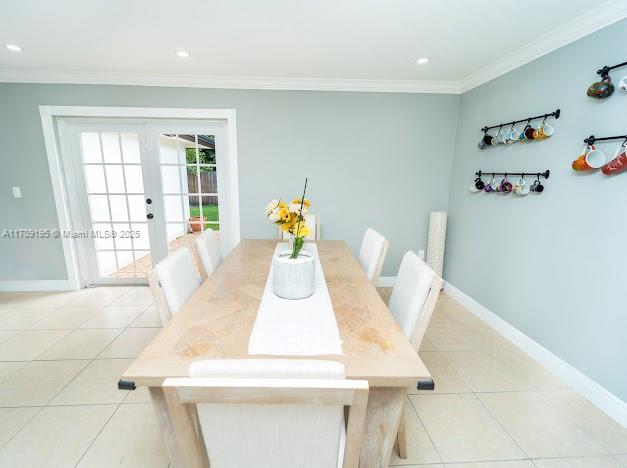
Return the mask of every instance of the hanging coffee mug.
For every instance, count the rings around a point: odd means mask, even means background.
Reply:
[[[542,130],[544,135],[544,137],[550,137],[554,134],[555,130],[553,126],[547,123],[544,123],[543,126]]]
[[[530,190],[537,193],[542,193],[544,189],[544,187],[540,181],[539,176],[534,182],[531,187]]]
[[[530,186],[526,184],[525,180],[522,176],[517,183],[513,187],[513,191],[516,195],[523,196],[529,194],[530,190]]]
[[[603,166],[601,170],[606,175],[610,175],[619,173],[627,169],[627,138],[621,145],[618,150],[614,158]]]
[[[498,186],[493,176],[486,185],[485,183],[484,191],[487,193],[493,192],[496,191],[496,190]]]
[[[505,144],[510,144],[514,143],[518,141],[519,132],[515,129],[515,125],[512,125],[511,129],[507,132],[506,133],[506,137]]]
[[[573,161],[571,165],[574,170],[579,171],[584,171],[592,169],[586,162],[586,157],[589,152],[595,150],[595,145],[587,145],[584,149],[582,153],[578,158]]]
[[[623,92],[627,92],[627,76],[624,76],[619,83],[619,89]]]
[[[502,193],[510,193],[512,190],[512,184],[508,181],[507,176],[505,176],[498,188],[498,191]]]
[[[480,191],[484,189],[485,185],[485,184],[480,177],[479,177],[475,179],[475,187]]]
[[[534,135],[536,131],[531,125],[527,125],[524,131],[525,139],[529,140],[533,140],[535,138]]]
[[[587,95],[591,97],[599,99],[603,99],[608,97],[612,95],[614,91],[614,86],[611,82],[611,78],[608,76],[603,76],[601,81],[593,83],[588,87],[587,91]]]

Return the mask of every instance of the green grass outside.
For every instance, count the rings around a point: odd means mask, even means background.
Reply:
[[[210,224],[213,222],[219,222],[219,210],[217,204],[212,204],[208,205],[203,205],[203,215],[207,223],[204,228],[209,228],[218,231],[219,229],[219,224]],[[196,206],[190,205],[190,217],[200,216],[200,207]]]

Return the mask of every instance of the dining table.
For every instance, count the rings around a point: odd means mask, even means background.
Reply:
[[[242,240],[224,259],[217,269],[198,288],[124,372],[121,382],[132,387],[147,387],[151,398],[170,458],[175,461],[179,448],[172,424],[175,418],[187,417],[177,405],[168,405],[161,386],[166,378],[187,377],[190,364],[195,361],[209,359],[249,359],[270,358],[293,359],[323,359],[339,361],[345,365],[347,379],[367,380],[370,388],[359,466],[364,468],[388,466],[398,431],[408,387],[416,387],[419,382],[431,382],[430,374],[346,243],[341,240],[318,240],[316,245],[342,342],[342,354],[321,356],[284,356],[250,355],[248,351],[250,338],[278,240]],[[191,431],[185,436],[202,438],[197,431]]]

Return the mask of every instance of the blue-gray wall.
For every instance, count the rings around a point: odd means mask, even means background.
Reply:
[[[425,248],[428,211],[446,210],[455,130],[460,97],[454,95],[226,90],[117,86],[0,84],[0,229],[58,227],[39,114],[38,105],[67,105],[232,108],[237,109],[241,232],[243,238],[276,237],[276,230],[263,217],[263,207],[271,198],[297,196],[301,191],[305,176],[309,177],[309,192],[314,211],[320,214],[323,239],[345,239],[356,252],[365,228],[371,226],[388,236],[390,248],[383,275],[395,275],[404,250]],[[37,280],[67,279],[60,240],[9,240],[0,238],[0,281]],[[23,199],[12,199],[11,186],[22,186]]]
[[[608,178],[601,173],[579,174],[571,170],[570,163],[582,150],[584,138],[592,134],[603,136],[627,134],[627,94],[617,90],[610,99],[599,101],[586,96],[587,86],[597,78],[596,69],[626,60],[627,20],[623,21],[569,45],[463,95],[458,125],[450,193],[448,238],[445,274],[448,281],[560,357],[623,399],[627,397],[627,173]],[[549,112],[560,107],[563,115],[553,123],[556,129],[555,135],[546,141],[479,150],[477,145],[483,125]],[[544,193],[523,198],[468,192],[477,169],[505,171],[552,171]],[[611,157],[620,142],[597,145]],[[612,72],[615,83],[627,73],[627,67]]]

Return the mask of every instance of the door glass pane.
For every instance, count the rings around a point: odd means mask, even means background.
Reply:
[[[114,248],[113,239],[109,236],[112,231],[112,227],[110,223],[92,223],[92,230],[93,228],[92,234],[95,240],[96,248],[98,250],[109,250]]]
[[[126,204],[126,195],[109,195],[109,201],[111,209],[112,219],[114,221],[128,221],[128,214]]]
[[[146,216],[146,205],[138,134],[130,132],[82,132],[81,137],[82,161],[88,193],[99,193],[88,195],[91,218],[91,225],[99,276],[120,278],[145,277],[152,264],[150,257],[150,241]]]
[[[145,199],[144,195],[128,195],[127,199],[129,204],[130,218],[131,221],[145,221],[147,212],[146,211],[146,206]]]
[[[121,142],[123,155],[123,159],[125,163],[140,163],[140,153],[139,142],[137,134],[133,133],[121,133]]]
[[[184,202],[184,197],[175,195],[173,196],[164,196],[164,200],[165,218],[166,222],[183,222],[184,220],[183,216]]]
[[[116,257],[114,251],[96,251],[97,258],[98,268],[100,276],[105,277],[109,276],[113,273],[117,271],[117,262]]]
[[[181,166],[171,165],[163,165],[161,168],[162,181],[163,193],[170,194],[179,194],[187,191],[186,180],[183,180],[185,176],[183,170],[185,169]]]
[[[127,223],[113,223],[113,229],[116,235],[115,241],[116,249],[133,250],[133,244],[131,239],[129,235],[130,231],[130,225]]]
[[[107,187],[109,193],[125,193],[125,187],[122,169],[122,166],[118,165],[105,165],[105,170]]]
[[[142,169],[140,165],[125,165],[124,167],[126,187],[126,193],[144,193],[144,190],[142,174]]]
[[[107,132],[103,132],[101,135],[104,163],[121,163],[120,145],[118,133]]]
[[[91,216],[92,222],[105,221],[110,221],[109,207],[106,195],[89,195],[89,200]]]
[[[85,132],[81,134],[81,141],[82,159],[84,163],[98,163],[102,162],[101,152],[99,138],[99,134],[95,132]]]
[[[133,244],[135,249],[149,249],[150,247],[148,228],[147,223],[133,223],[131,226],[133,236]]]
[[[160,162],[163,164],[185,164],[185,152],[184,141],[182,144],[177,135],[169,134],[162,134],[160,137]]]
[[[88,193],[106,193],[106,187],[104,175],[104,169],[102,165],[85,165],[84,167],[86,184]]]

